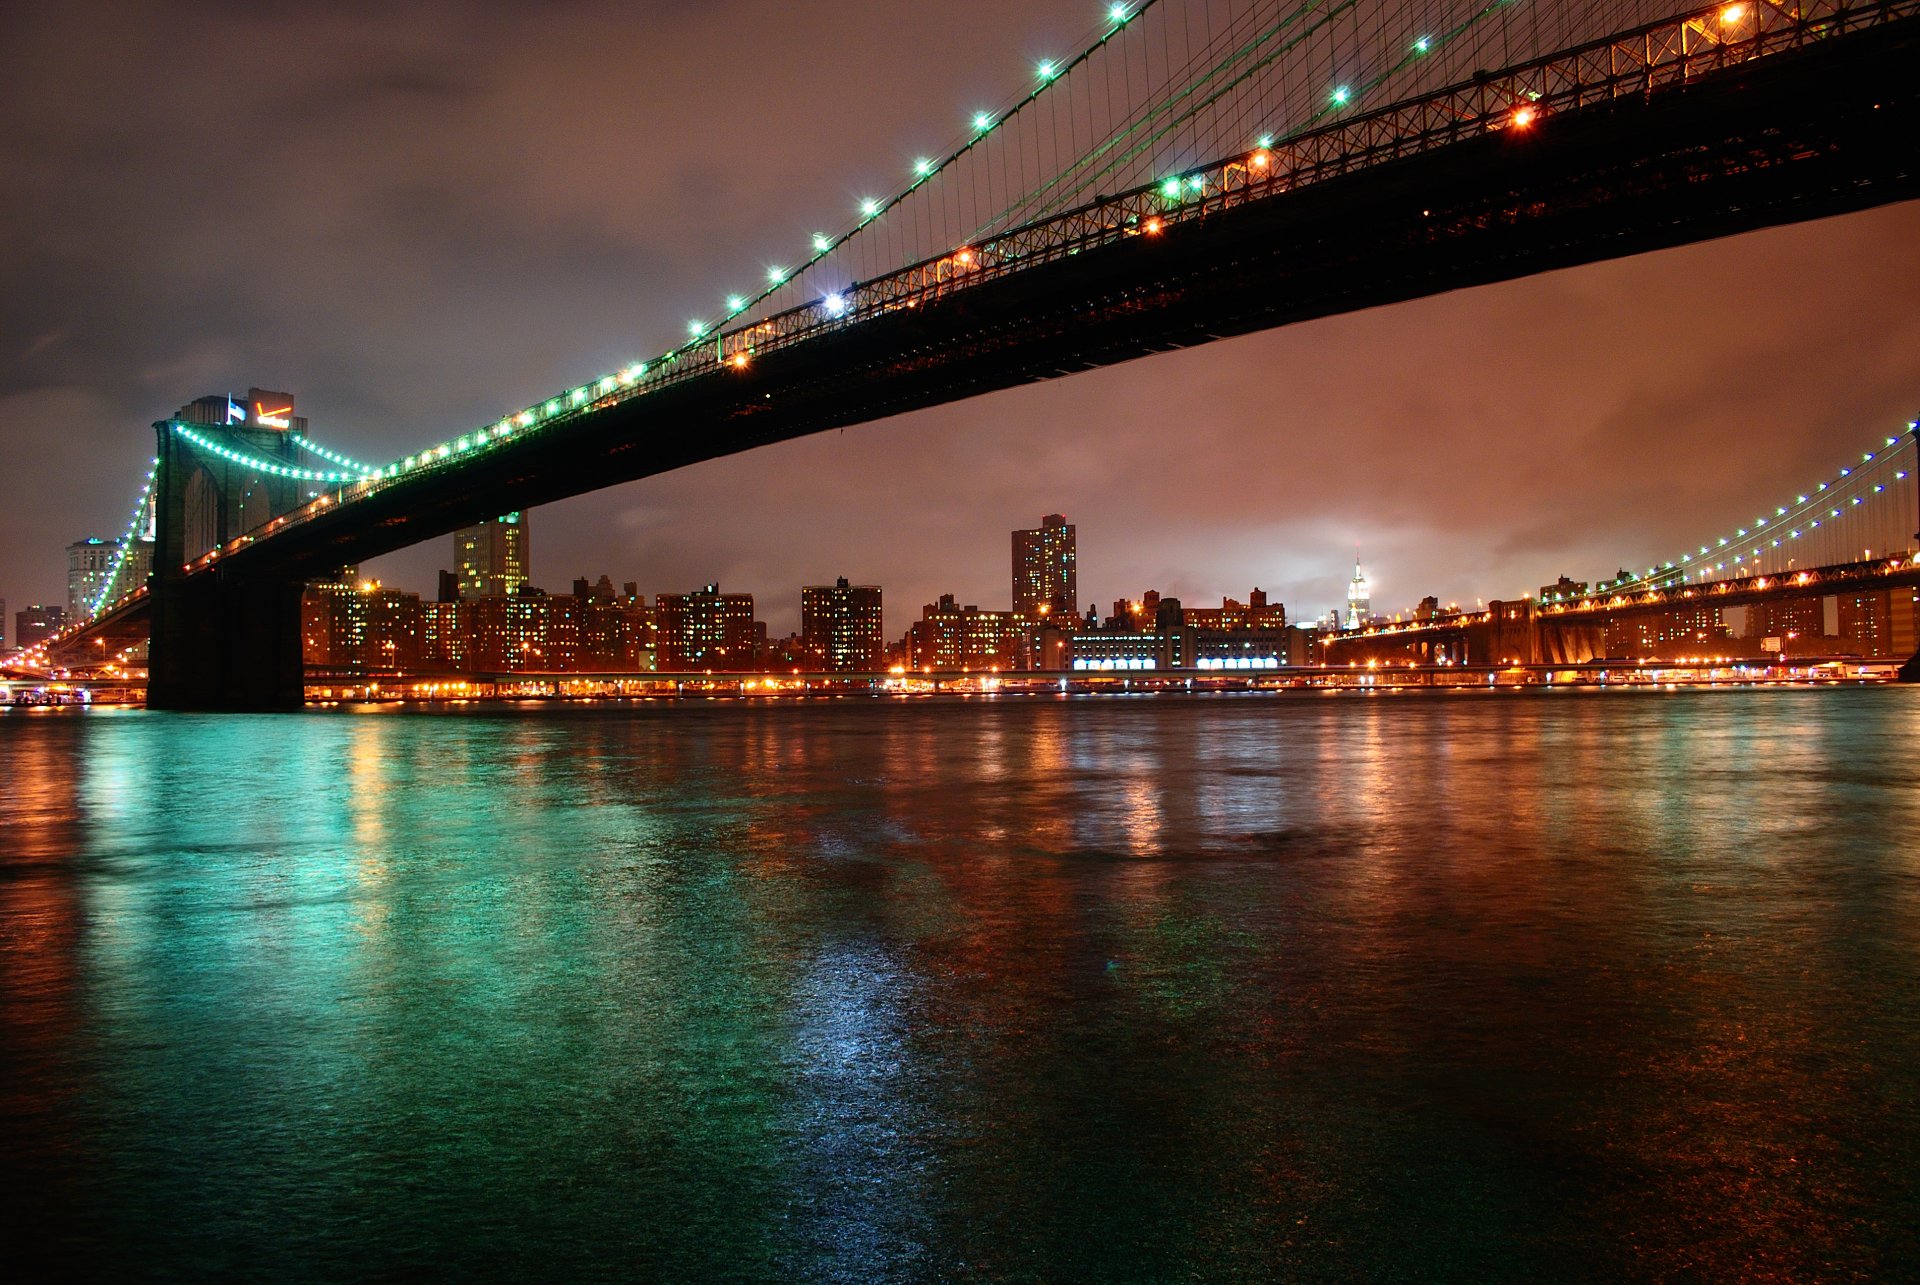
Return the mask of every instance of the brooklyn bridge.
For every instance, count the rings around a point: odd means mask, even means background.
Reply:
[[[1197,41],[1173,0],[1114,6],[1098,35],[1074,57],[1041,65],[1017,102],[978,117],[951,151],[922,159],[899,191],[861,204],[856,217],[714,315],[689,321],[677,347],[560,389],[393,460],[364,463],[315,440],[279,406],[235,403],[162,419],[117,565],[87,617],[23,659],[24,673],[79,664],[150,641],[149,704],[176,710],[296,709],[304,698],[299,599],[309,580],[484,519],[789,439],[1308,319],[1920,196],[1920,98],[1912,70],[1920,41],[1920,0],[1728,3],[1676,12],[1659,0],[1540,6],[1484,2],[1249,4],[1230,29]],[[1654,559],[1623,532],[1620,577],[1534,598],[1356,628],[1328,638],[1322,659],[1331,664],[1574,663],[1607,656],[1607,630],[1638,617],[1912,590],[1920,581],[1912,426],[1863,426],[1860,456],[1789,497],[1726,497],[1753,518]],[[138,581],[124,552],[152,520],[152,577]]]

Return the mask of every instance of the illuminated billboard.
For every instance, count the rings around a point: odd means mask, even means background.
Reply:
[[[291,428],[294,415],[294,399],[291,394],[257,388],[249,388],[247,422],[250,427],[286,430]]]

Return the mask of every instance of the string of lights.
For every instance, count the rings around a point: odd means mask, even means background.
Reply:
[[[1906,481],[1913,466],[1897,467],[1914,448],[1913,423],[1906,437],[1886,437],[1876,450],[1862,452],[1858,463],[1849,463],[1805,491],[1729,534],[1719,535],[1646,570],[1644,574],[1596,584],[1595,590],[1654,587],[1686,579],[1707,579],[1730,570],[1738,574],[1746,573],[1754,561],[1765,558],[1769,550],[1785,548],[1870,502],[1871,496],[1888,494],[1889,484]],[[1896,525],[1910,514],[1895,515]]]
[[[377,475],[370,471],[366,473],[351,473],[297,469],[242,452],[231,450],[182,423],[174,422],[169,426],[173,431],[201,449],[260,473],[297,480],[337,482],[353,481]]]
[[[323,446],[297,433],[290,433],[289,437],[296,446],[332,463],[355,470],[363,476],[374,476],[380,473],[379,469],[362,463]]]
[[[112,590],[132,552],[148,513],[160,461],[156,458],[151,461],[126,529],[119,542],[114,560],[94,597],[88,606],[88,618],[97,617],[105,605],[113,599]]]
[[[1425,63],[1442,79],[1456,75],[1456,64],[1475,67],[1504,65],[1487,55],[1511,56],[1515,22],[1504,18],[1492,28],[1483,23],[1490,15],[1520,12],[1523,0],[1451,0],[1440,13],[1417,5],[1399,5],[1390,18],[1365,27],[1355,22],[1329,38],[1330,44],[1302,50],[1303,65],[1322,87],[1323,97],[1281,136],[1289,140],[1386,116],[1392,108],[1359,113],[1360,102],[1414,67]],[[501,418],[498,422],[382,466],[368,466],[296,436],[297,444],[331,463],[356,470],[353,474],[295,469],[229,450],[189,432],[190,440],[223,457],[273,475],[333,483],[367,482],[410,474],[514,438],[527,430],[544,430],[678,380],[723,366],[744,367],[756,347],[774,342],[772,320],[730,330],[699,318],[688,323],[689,339],[650,362],[641,361]],[[802,275],[882,221],[917,192],[980,148],[1028,109],[1047,100],[1080,68],[1122,34],[1139,29],[1138,20],[1156,7],[1158,0],[1108,6],[1104,22],[1078,55],[1067,61],[1045,60],[1036,67],[1034,82],[1004,108],[974,114],[969,133],[939,155],[915,158],[908,181],[889,198],[862,200],[854,226],[836,235],[814,234],[811,255],[792,268],[778,265],[767,268],[765,282],[752,293],[730,295],[725,299],[727,321],[737,321],[784,290],[798,290]],[[1184,217],[1227,197],[1232,173],[1240,170],[1240,186],[1249,185],[1248,173],[1274,164],[1274,133],[1260,135],[1253,153],[1236,155],[1202,172],[1186,171],[1152,185],[1168,205],[1164,220]],[[886,304],[867,284],[833,291],[792,311],[794,315],[771,314],[788,322],[793,337],[804,337],[808,327],[853,318]],[[1777,17],[1747,18],[1748,6],[1728,5],[1661,20],[1665,26],[1693,31],[1693,46],[1723,42],[1736,26],[1742,31]],[[1553,103],[1524,93],[1478,128],[1527,127]],[[1199,55],[1220,47],[1219,39],[1239,40],[1239,52],[1207,71],[1210,77],[1259,48],[1262,40],[1230,26],[1225,36],[1216,38],[1209,25],[1198,45],[1180,46]],[[1524,6],[1537,44],[1541,22],[1561,24],[1546,34],[1562,50],[1577,33],[1558,9],[1539,18],[1536,6]],[[1245,75],[1214,86],[1204,100],[1186,110],[1179,119],[1188,119],[1229,93],[1240,94]],[[976,272],[985,259],[967,246],[946,252],[953,274]],[[1659,0],[1621,0],[1618,6],[1637,14]],[[1133,232],[1159,233],[1163,218],[1144,218]],[[1001,267],[1027,252],[1010,239]],[[1476,71],[1474,85],[1498,80]],[[1304,180],[1297,171],[1288,175],[1285,187]],[[1306,13],[1323,7],[1309,3],[1293,12]],[[1337,56],[1330,70],[1325,55]],[[1207,0],[1199,0],[1199,7],[1209,12]],[[1829,0],[1843,8],[1848,0]]]

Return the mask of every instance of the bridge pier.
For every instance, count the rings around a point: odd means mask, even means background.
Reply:
[[[218,573],[189,578],[181,577],[155,583],[149,669],[148,708],[187,711],[265,712],[298,711],[304,705],[304,671],[301,638],[301,600],[305,584],[297,580],[224,582]]]

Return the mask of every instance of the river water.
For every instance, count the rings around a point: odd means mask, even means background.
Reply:
[[[1807,689],[855,701],[345,711],[265,718],[52,711],[0,717],[0,1138],[15,1248],[58,1252],[72,1273],[389,1279],[417,1273],[670,1280],[1191,1280],[1888,1279],[1920,1269],[1920,690]]]

